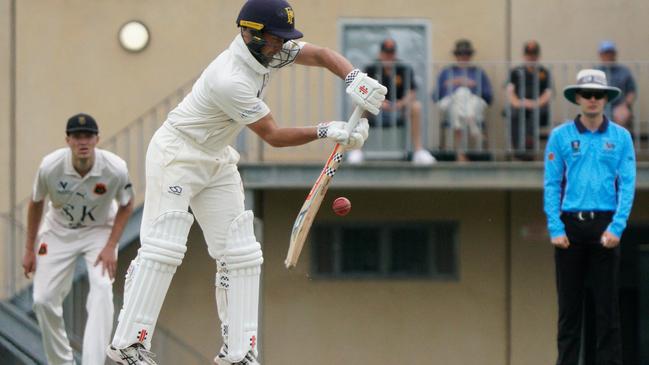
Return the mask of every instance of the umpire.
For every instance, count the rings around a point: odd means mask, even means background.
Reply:
[[[559,311],[558,322],[558,356],[557,365],[578,365],[582,326],[583,303],[586,278],[592,280],[596,317],[596,365],[622,365],[622,357],[618,294],[618,277],[620,256],[619,243],[633,204],[636,173],[635,155],[631,136],[627,130],[607,118],[604,114],[605,105],[618,97],[621,92],[618,88],[608,86],[605,74],[600,70],[585,69],[577,74],[577,84],[566,87],[563,92],[566,99],[580,107],[581,113],[572,121],[568,121],[552,131],[545,154],[544,205],[551,241],[555,248],[556,278]]]

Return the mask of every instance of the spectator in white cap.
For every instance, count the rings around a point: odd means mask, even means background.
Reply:
[[[605,40],[600,43],[598,50],[600,59],[603,63],[595,68],[605,72],[610,85],[621,89],[621,96],[614,100],[608,99],[611,103],[607,107],[606,112],[614,121],[628,129],[631,130],[631,125],[633,118],[633,113],[632,106],[636,98],[636,84],[629,68],[621,64],[617,63],[617,49],[615,43],[609,40]]]

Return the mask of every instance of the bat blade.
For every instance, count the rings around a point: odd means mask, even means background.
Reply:
[[[295,267],[305,243],[310,229],[331,181],[343,159],[344,149],[340,144],[336,144],[325,165],[319,176],[306,198],[297,216],[292,229],[288,251],[285,263],[287,269]],[[358,122],[362,113],[363,109],[357,106],[349,120],[347,127],[349,131],[353,130]]]

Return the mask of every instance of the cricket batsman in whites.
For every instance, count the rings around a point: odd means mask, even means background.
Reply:
[[[201,227],[216,268],[216,300],[224,343],[214,360],[216,365],[258,364],[257,340],[259,289],[259,279],[263,260],[260,245],[254,236],[252,211],[244,211],[244,194],[237,166],[239,155],[231,146],[239,132],[246,126],[272,146],[279,147],[302,145],[318,139],[330,139],[350,149],[360,149],[368,135],[368,121],[363,118],[351,132],[346,131],[346,122],[335,121],[323,122],[315,126],[287,128],[279,127],[263,100],[270,79],[278,69],[293,63],[326,68],[346,82],[348,94],[355,104],[376,115],[388,89],[357,69],[343,56],[332,50],[296,40],[304,35],[295,28],[296,17],[292,8],[285,0],[248,0],[243,6],[236,21],[239,31],[228,48],[209,64],[182,102],[168,114],[167,119],[151,140],[146,157],[146,192],[140,237],[141,246],[126,275],[124,301],[115,335],[107,350],[108,356],[118,364],[155,364],[150,346],[159,312],[173,276],[185,253],[188,233],[194,218],[188,211],[189,205]]]

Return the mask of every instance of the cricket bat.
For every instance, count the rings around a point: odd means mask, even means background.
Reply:
[[[336,144],[325,164],[323,169],[312,187],[295,220],[291,233],[289,248],[285,262],[286,269],[290,269],[296,266],[310,229],[331,181],[343,159],[344,147],[339,144]],[[363,112],[362,108],[357,105],[347,123],[347,131],[351,133],[359,121]]]

